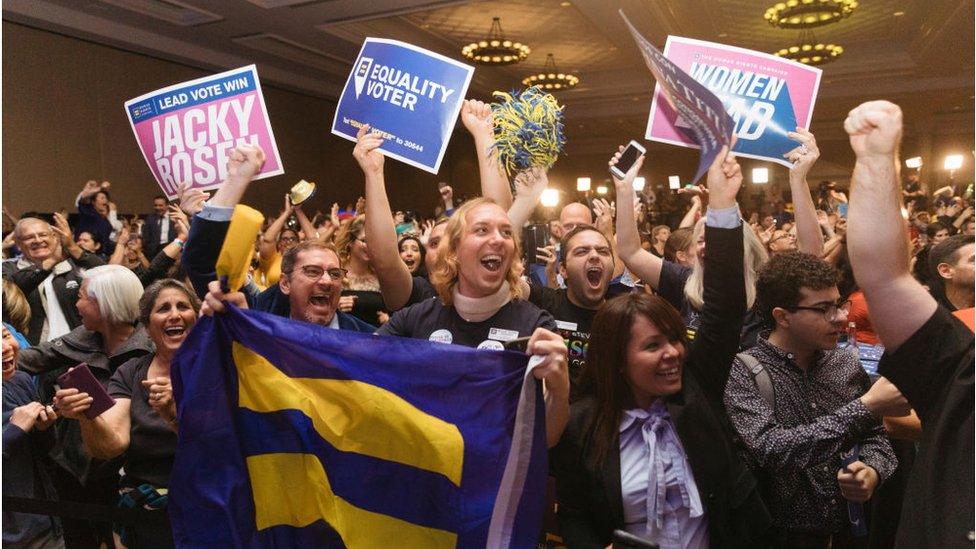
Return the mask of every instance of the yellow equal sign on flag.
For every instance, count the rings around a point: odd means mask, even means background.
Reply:
[[[390,391],[367,383],[349,380],[289,377],[261,356],[235,342],[232,352],[239,376],[239,406],[257,412],[300,411],[308,417],[319,436],[337,449],[395,462],[444,475],[456,486],[460,486],[464,454],[464,440],[457,426],[425,413]],[[335,529],[350,547],[438,547],[456,545],[456,533],[412,524],[397,518],[357,508],[333,493],[324,468],[316,456],[302,453],[273,453],[246,457],[253,490],[258,530],[282,524],[301,527],[322,519]]]

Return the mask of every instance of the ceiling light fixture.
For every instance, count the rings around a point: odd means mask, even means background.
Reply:
[[[824,64],[833,61],[843,54],[844,48],[838,45],[831,43],[824,43],[817,40],[812,31],[802,31],[796,43],[775,52],[777,56],[797,61],[804,64],[815,66]]]
[[[541,73],[528,76],[522,80],[523,85],[530,86],[539,86],[547,90],[557,90],[570,88],[576,86],[579,82],[579,77],[573,74],[561,72],[556,67],[553,54],[549,53]]]
[[[859,4],[856,0],[789,0],[775,4],[766,10],[764,17],[771,26],[786,29],[807,29],[835,23],[850,16]]]
[[[527,45],[507,39],[501,29],[499,17],[494,17],[490,30],[487,37],[477,42],[473,42],[463,47],[461,52],[464,57],[478,63],[492,65],[508,65],[522,62],[532,51]]]

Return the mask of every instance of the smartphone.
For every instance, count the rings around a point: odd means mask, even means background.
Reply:
[[[673,175],[668,177],[669,185],[669,190],[678,190],[681,188],[680,177],[676,175]]]
[[[109,409],[115,404],[115,400],[110,396],[102,385],[94,376],[86,363],[82,363],[57,378],[58,385],[62,388],[74,388],[81,392],[86,393],[93,398],[92,404],[83,414],[91,421]]]
[[[524,256],[526,264],[531,264],[533,263],[542,265],[546,264],[537,258],[537,248],[550,245],[550,234],[548,224],[531,224],[523,229]]]
[[[623,179],[625,175],[639,158],[646,153],[646,149],[641,144],[632,139],[621,155],[617,163],[610,168],[610,172],[619,179]]]

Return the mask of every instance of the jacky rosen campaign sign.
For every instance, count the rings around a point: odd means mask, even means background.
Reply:
[[[343,90],[332,125],[332,133],[354,141],[359,128],[366,124],[383,135],[386,139],[379,150],[385,155],[432,173],[437,173],[474,71],[473,67],[409,44],[387,39],[366,38]]]
[[[226,165],[229,152],[241,144],[259,145],[265,152],[266,162],[255,180],[284,173],[273,132],[269,120],[255,65],[245,67],[171,86],[140,96],[125,103],[125,109],[137,141],[149,167],[168,199],[176,199],[180,182],[191,182],[191,187],[206,190],[219,187],[226,177]]]
[[[734,124],[731,118],[725,111],[721,100],[671,61],[641,35],[631,23],[622,10],[618,10],[638,46],[647,66],[657,82],[658,89],[664,90],[664,98],[672,112],[680,113],[686,137],[700,149],[699,165],[695,175],[691,182],[695,183],[707,171],[723,148],[731,142]]]
[[[731,46],[669,35],[664,51],[666,57],[719,97],[735,123],[736,145],[733,150],[737,155],[776,162],[789,167],[793,165],[782,156],[798,145],[786,135],[798,126],[809,129],[822,70],[769,54]],[[660,83],[655,90],[645,138],[651,140],[691,147],[698,147],[680,128],[685,124],[663,98]]]

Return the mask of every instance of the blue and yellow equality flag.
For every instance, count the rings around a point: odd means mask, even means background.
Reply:
[[[334,330],[258,312],[230,308],[228,313],[199,321],[177,355],[172,377],[178,405],[179,442],[170,485],[170,515],[177,547],[388,547],[405,548],[468,547],[531,547],[536,543],[545,501],[546,463],[544,410],[539,383],[526,372],[527,358],[523,353],[486,351],[423,341]]]

